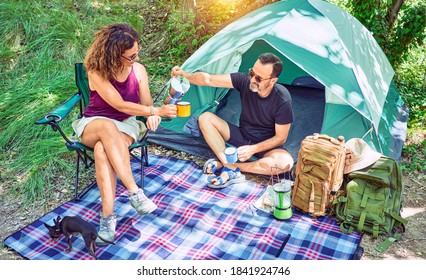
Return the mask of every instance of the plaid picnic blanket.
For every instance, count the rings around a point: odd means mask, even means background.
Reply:
[[[333,218],[324,217],[315,220],[296,211],[291,219],[287,221],[276,220],[271,213],[257,208],[253,205],[267,187],[249,181],[223,189],[215,190],[207,187],[207,176],[203,174],[202,168],[192,162],[169,157],[149,155],[149,165],[145,170],[145,193],[159,206],[153,213],[143,216],[138,215],[129,202],[126,189],[121,185],[117,186],[115,209],[117,216],[117,224],[115,244],[97,248],[96,253],[99,259],[202,260],[232,259],[253,260],[267,260],[284,259],[288,260],[317,259],[352,259],[361,238],[359,233],[343,234]],[[99,227],[100,198],[98,188],[93,188],[80,202],[69,201],[5,239],[4,244],[26,258],[35,260],[56,259],[94,259],[87,253],[82,236],[73,237],[73,250],[69,253],[64,252],[68,246],[64,236],[52,241],[43,223],[53,224],[53,219],[58,216],[77,215]],[[135,179],[140,180],[139,164],[132,162]]]

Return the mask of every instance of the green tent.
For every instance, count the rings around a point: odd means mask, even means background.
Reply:
[[[270,4],[250,13],[227,26],[210,39],[185,61],[181,68],[188,72],[203,71],[213,73],[247,72],[255,62],[259,54],[265,52],[273,52],[284,61],[284,69],[278,81],[286,86],[292,95],[295,118],[286,146],[296,158],[302,138],[317,131],[335,137],[342,135],[347,141],[351,138],[363,138],[371,147],[385,155],[399,160],[406,135],[406,124],[408,112],[393,83],[394,72],[387,58],[369,31],[352,16],[343,10],[325,1],[317,0],[288,0]],[[192,117],[188,118],[177,118],[161,124],[161,129],[151,134],[149,141],[176,149],[207,157],[211,156],[197,129],[196,118],[202,111],[211,110],[233,123],[238,123],[239,103],[238,94],[229,94],[236,90],[191,85],[190,89],[182,99],[191,102]]]

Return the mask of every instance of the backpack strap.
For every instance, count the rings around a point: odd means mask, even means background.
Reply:
[[[375,248],[376,250],[377,251],[381,253],[385,251],[396,241],[400,239],[402,235],[400,234],[396,234],[386,239]]]
[[[360,214],[359,221],[357,227],[358,232],[364,232],[364,225],[367,212],[366,211],[362,211],[361,216]],[[372,231],[373,238],[377,238],[379,234],[379,230],[380,226],[378,222],[377,221],[373,221]]]
[[[368,199],[372,196],[370,196],[370,189],[365,187],[364,191],[360,206],[363,209],[367,209],[366,208],[368,203]],[[367,213],[367,211],[365,210],[363,211],[362,211],[360,216],[357,228],[358,232],[364,232],[364,226]],[[379,230],[380,226],[378,222],[374,221],[373,222],[372,232],[373,238],[377,238],[379,234]]]
[[[405,223],[406,225],[408,221],[407,220],[403,218],[399,215],[395,213],[387,213],[390,215],[397,221],[401,224],[405,225]]]
[[[376,246],[375,250],[381,253],[387,250],[394,242],[399,240],[402,236],[402,234],[401,233],[397,233],[387,238],[377,246]],[[405,225],[408,221],[400,216],[400,215],[393,213],[387,213],[392,216],[396,221],[394,228],[399,226],[402,228],[402,232],[405,232]]]
[[[349,222],[353,219],[352,218],[351,216],[347,216],[346,219],[346,221],[344,221],[340,224],[340,228],[343,233],[347,234],[351,234],[353,232],[354,228],[353,226],[348,223]]]
[[[309,182],[311,183],[311,191],[309,201],[308,212],[311,214],[315,213],[315,207],[314,209],[315,203],[315,193],[314,186],[313,182]]]

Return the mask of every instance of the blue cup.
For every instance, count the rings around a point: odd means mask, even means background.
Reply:
[[[238,161],[237,147],[227,147],[224,152],[225,155],[228,163],[234,163]]]

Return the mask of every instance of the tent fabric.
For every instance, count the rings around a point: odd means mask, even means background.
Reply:
[[[401,154],[406,134],[406,124],[408,113],[393,84],[394,71],[385,55],[369,31],[352,16],[343,10],[325,1],[317,0],[287,0],[273,3],[250,13],[227,26],[210,39],[185,61],[181,68],[188,72],[202,71],[215,74],[237,72],[247,72],[257,59],[258,55],[264,52],[273,52],[284,61],[284,69],[277,82],[288,86],[301,77],[310,77],[325,87],[325,103],[321,127],[319,132],[328,134],[333,137],[344,136],[346,140],[353,138],[363,138],[375,150],[398,160]],[[191,130],[186,118],[177,118],[161,125],[162,128],[181,134],[199,137],[193,127],[196,123],[197,116],[205,110],[216,111],[229,90],[221,88],[203,87],[193,85],[185,95],[183,99],[191,102],[191,108],[195,114],[191,121]],[[293,125],[299,130],[303,130],[297,120]],[[309,135],[309,131],[304,131],[304,136]],[[238,108],[237,104],[232,104],[232,108]],[[311,104],[318,101],[305,101]],[[295,111],[302,109],[294,106]],[[159,144],[168,145],[167,141]],[[157,141],[153,136],[152,141]]]

